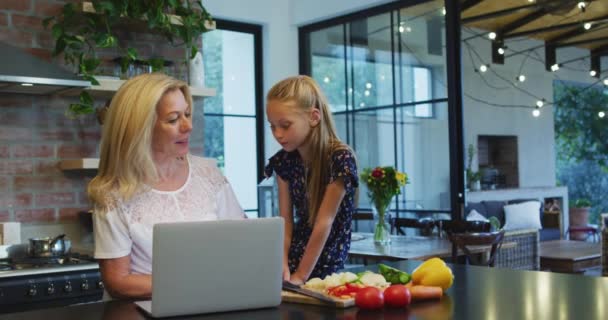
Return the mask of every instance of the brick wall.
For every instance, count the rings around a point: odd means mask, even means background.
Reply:
[[[66,108],[75,97],[26,95],[0,93],[0,221],[19,221],[26,224],[49,223],[53,224],[74,223],[77,219],[77,212],[90,209],[85,193],[86,185],[95,172],[62,172],[58,166],[60,159],[91,157],[97,157],[100,134],[100,127],[93,115],[73,120],[65,116]],[[62,63],[61,59],[51,57],[53,42],[51,35],[41,25],[43,19],[60,11],[66,1],[40,0],[3,0],[0,9],[0,40],[21,48],[35,55],[58,64]],[[185,57],[183,48],[175,48],[156,35],[139,34],[124,30],[119,41],[129,41],[145,56],[160,56],[176,61]],[[194,119],[196,143],[192,146],[196,153],[202,153],[202,107]],[[101,56],[108,61],[116,56],[114,51],[106,50]],[[171,72],[181,78],[185,78],[185,70],[173,68]],[[99,100],[95,103],[102,106],[104,101]],[[111,72],[112,68],[108,67],[106,71]]]

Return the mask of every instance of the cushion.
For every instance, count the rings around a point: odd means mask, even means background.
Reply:
[[[544,202],[540,202],[539,199],[515,199],[507,201],[507,204],[514,204],[526,202],[535,201],[539,201],[540,204],[539,213],[541,221],[541,225],[542,224],[544,213]]]
[[[505,218],[504,230],[529,229],[540,229],[542,228],[539,215],[540,205],[540,201],[529,201],[521,203],[506,205],[504,206]]]
[[[478,212],[474,209],[470,211],[466,218],[467,221],[480,221],[489,222],[489,220],[484,216]]]
[[[483,202],[486,212],[484,215],[488,218],[492,216],[496,217],[502,225],[505,225],[505,217],[503,208],[506,204],[506,202],[504,201],[483,201]],[[482,213],[483,215],[483,212],[479,212]]]
[[[487,215],[485,207],[482,202],[468,202],[465,208],[465,212],[469,212],[473,210],[475,210],[479,213],[485,216]]]

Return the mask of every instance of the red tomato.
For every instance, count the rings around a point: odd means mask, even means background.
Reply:
[[[384,297],[382,291],[374,287],[367,287],[358,291],[355,297],[355,302],[356,306],[362,309],[381,309],[384,305]]]
[[[384,290],[384,297],[386,305],[392,307],[405,307],[409,305],[411,301],[411,294],[409,290],[406,286],[402,285],[392,285]]]

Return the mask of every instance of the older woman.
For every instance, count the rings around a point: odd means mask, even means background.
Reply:
[[[105,118],[101,144],[99,171],[88,187],[88,194],[94,205],[95,258],[99,259],[101,274],[107,290],[113,297],[126,298],[149,298],[151,294],[152,232],[153,224],[161,222],[227,219],[239,219],[245,216],[228,181],[212,162],[189,154],[189,139],[192,129],[192,98],[186,83],[159,73],[140,75],[128,81],[116,92]]]

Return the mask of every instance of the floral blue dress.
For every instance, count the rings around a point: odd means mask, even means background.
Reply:
[[[343,268],[350,247],[352,216],[355,206],[355,195],[358,184],[358,177],[355,157],[348,149],[335,150],[331,157],[330,169],[328,173],[330,183],[339,178],[343,179],[346,193],[341,203],[324,247],[310,277],[324,277]],[[266,176],[270,177],[274,172],[288,183],[290,195],[294,209],[294,226],[288,259],[290,271],[295,272],[304,253],[308,241],[312,232],[312,228],[308,223],[308,207],[305,183],[305,167],[298,151],[288,152],[281,150],[269,159],[269,163],[265,169]]]

